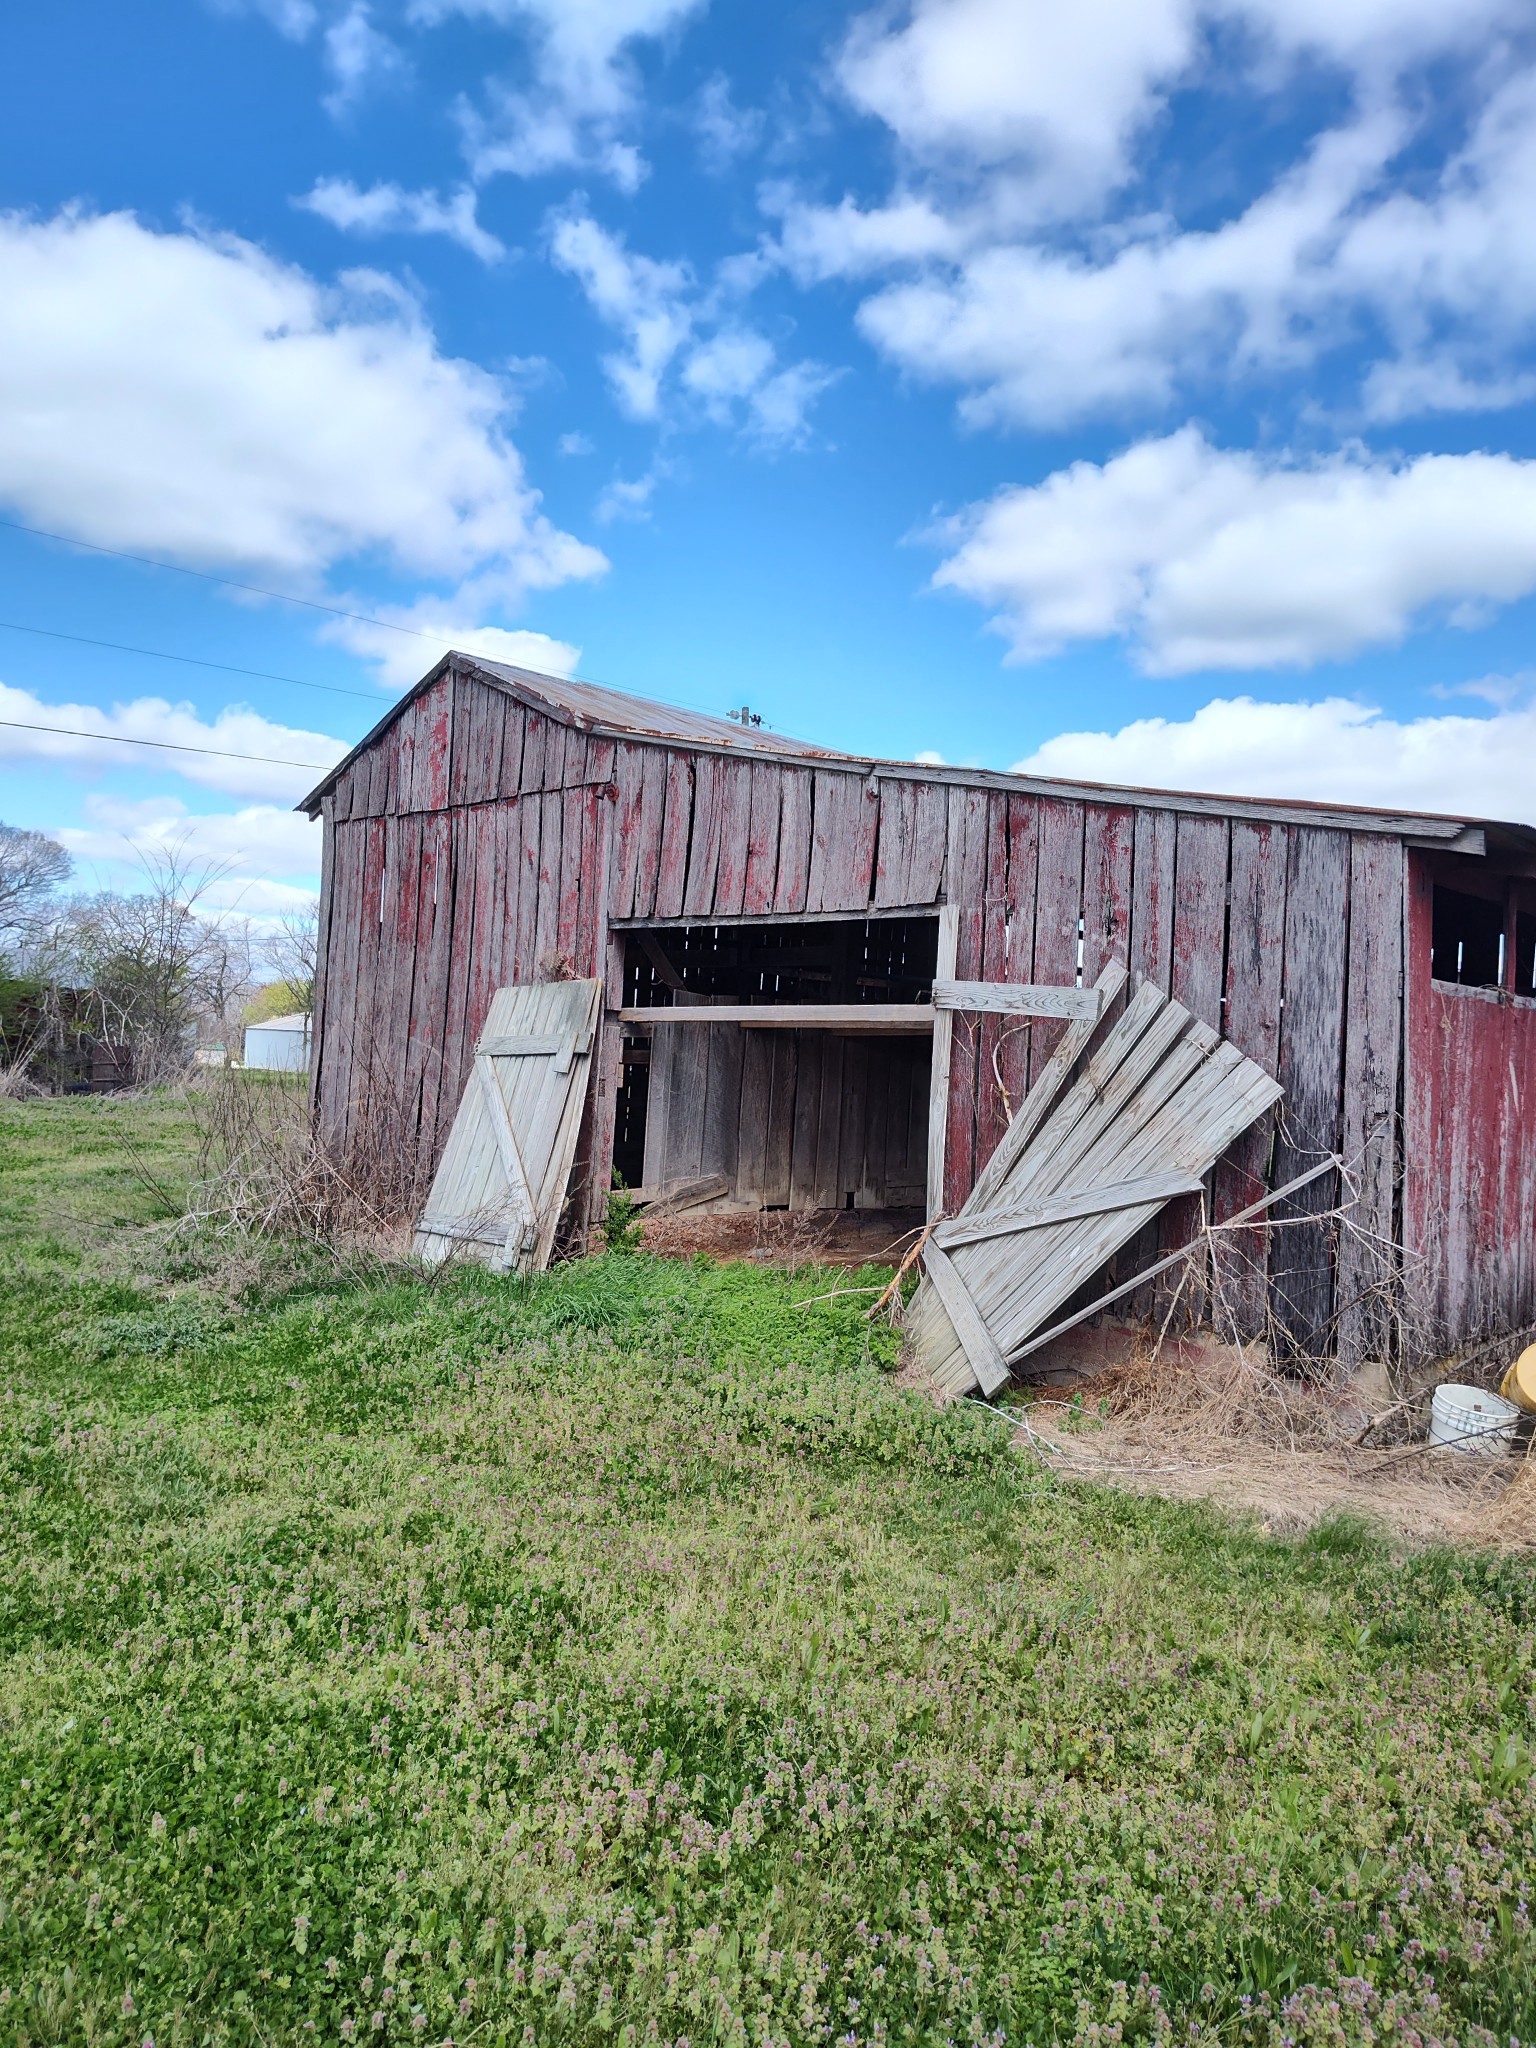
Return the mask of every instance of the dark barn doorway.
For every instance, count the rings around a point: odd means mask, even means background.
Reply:
[[[726,1189],[708,1205],[714,1212],[879,1212],[905,1223],[925,1205],[932,1041],[930,1024],[875,1015],[894,1005],[930,1004],[939,948],[937,916],[888,916],[864,918],[658,925],[628,929],[624,936],[624,1011],[751,1006],[765,1010],[765,1024],[626,1022],[614,1161],[626,1184],[652,1188],[695,1178],[721,1177]],[[869,1010],[871,1019],[844,1018],[833,1024],[766,1023],[766,1013],[831,1006]]]

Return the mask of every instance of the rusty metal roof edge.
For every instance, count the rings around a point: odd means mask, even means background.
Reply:
[[[326,793],[357,757],[378,740],[412,701],[455,665],[562,723],[626,742],[738,756],[747,754],[867,775],[873,771],[889,777],[1166,810],[1239,814],[1259,822],[1372,832],[1473,855],[1485,851],[1479,844],[1452,845],[1493,831],[1536,853],[1536,826],[1469,815],[1397,811],[1383,807],[1345,805],[1309,799],[1281,799],[1092,782],[847,754],[781,735],[744,728],[739,735],[724,720],[594,685],[575,684],[605,699],[631,702],[640,710],[698,722],[718,736],[625,723],[573,708],[561,695],[573,682],[451,650],[402,697],[295,808],[314,818]]]

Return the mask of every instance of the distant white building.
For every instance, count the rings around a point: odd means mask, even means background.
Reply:
[[[309,1014],[294,1013],[247,1026],[244,1033],[244,1067],[294,1072],[306,1072],[309,1066],[311,1031]]]

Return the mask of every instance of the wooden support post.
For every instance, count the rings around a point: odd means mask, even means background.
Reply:
[[[939,1215],[943,1205],[949,1095],[953,1037],[953,1012],[938,1009],[934,1017],[929,1116],[927,1174],[927,1215],[930,1222]],[[953,980],[958,956],[959,910],[954,904],[940,906],[938,918],[936,980]]]

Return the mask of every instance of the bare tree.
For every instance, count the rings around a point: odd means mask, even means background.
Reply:
[[[249,932],[244,922],[200,916],[198,905],[222,872],[216,868],[190,869],[179,846],[143,856],[147,887],[132,894],[106,892],[68,904],[49,935],[49,979],[57,995],[61,1023],[67,1014],[73,1028],[131,1056],[133,1077],[142,1084],[166,1080],[186,1070],[201,1022],[216,1020],[223,1029],[250,988]]]
[[[44,832],[0,823],[0,938],[18,935],[54,889],[71,875],[73,862],[64,847]]]
[[[285,919],[266,937],[265,950],[278,978],[292,991],[296,1008],[307,1015],[311,1012],[317,968],[318,918],[317,908]]]

